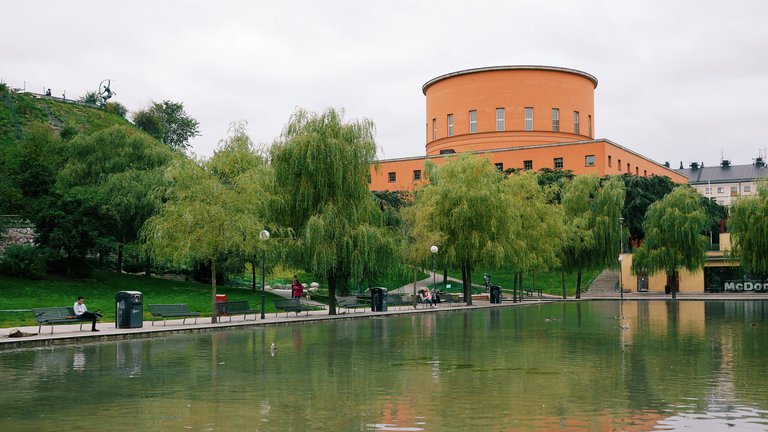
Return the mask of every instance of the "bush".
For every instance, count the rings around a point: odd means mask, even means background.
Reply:
[[[43,279],[46,275],[46,259],[44,251],[35,246],[27,245],[11,245],[6,249],[4,254],[0,260],[0,272],[9,276],[26,277],[34,279]]]
[[[104,106],[104,110],[109,113],[113,113],[118,115],[121,117],[125,118],[128,110],[124,105],[118,102],[109,102]]]
[[[59,135],[61,139],[65,141],[69,141],[76,136],[79,132],[79,131],[76,126],[72,125],[66,125],[60,130]]]

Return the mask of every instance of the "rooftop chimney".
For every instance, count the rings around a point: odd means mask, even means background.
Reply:
[[[758,157],[754,159],[755,163],[755,166],[759,168],[764,167],[766,164],[762,157]]]
[[[721,167],[725,168],[729,168],[730,166],[730,161],[725,159],[724,158],[721,162]]]
[[[700,167],[699,166],[698,162],[692,162],[690,165],[690,169],[692,170],[696,170]]]

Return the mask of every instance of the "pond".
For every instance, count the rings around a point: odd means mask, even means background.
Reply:
[[[768,301],[585,301],[462,311],[455,311],[246,329],[0,353],[0,375],[4,387],[0,395],[0,431],[74,430],[363,431],[633,430],[768,430],[768,370],[766,363],[768,336]]]

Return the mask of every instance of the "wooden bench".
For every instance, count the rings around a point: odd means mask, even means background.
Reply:
[[[336,305],[347,310],[352,309],[353,311],[358,308],[362,308],[364,309],[369,306],[366,302],[360,302],[358,298],[353,296],[347,296],[345,297],[341,297],[337,298]]]
[[[152,318],[152,324],[154,327],[155,317],[162,318],[165,326],[167,318],[183,318],[182,324],[185,324],[186,318],[195,318],[195,325],[196,323],[196,318],[200,316],[200,312],[191,312],[187,304],[151,304],[148,305]]]
[[[248,301],[232,301],[226,302],[217,303],[217,315],[220,317],[224,315],[229,316],[230,323],[232,315],[238,315],[242,314],[246,320],[248,314],[254,314],[254,320],[256,320],[260,310],[251,308]]]
[[[277,310],[276,317],[282,311],[286,312],[286,316],[291,312],[295,312],[297,317],[300,312],[307,312],[308,317],[308,312],[314,310],[314,307],[309,306],[301,303],[299,299],[287,299],[285,300],[275,300],[274,304]]]
[[[452,293],[444,292],[440,292],[436,295],[439,300],[440,301],[435,304],[440,304],[444,303],[452,305],[453,304],[458,301],[458,296]]]
[[[33,308],[32,310],[39,325],[38,334],[42,333],[41,332],[42,325],[46,324],[51,326],[51,334],[53,334],[53,326],[57,324],[80,324],[80,328],[81,332],[83,324],[92,322],[92,318],[82,318],[76,317],[73,307],[48,307],[44,308]]]

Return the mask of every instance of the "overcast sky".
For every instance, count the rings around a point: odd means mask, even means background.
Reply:
[[[768,147],[765,132],[768,114],[768,0],[680,0],[592,1],[562,0],[436,1],[402,0],[248,1],[134,1],[128,2],[27,0],[3,2],[0,29],[0,79],[14,86],[27,82],[27,89],[41,91],[44,86],[73,99],[97,88],[102,79],[110,79],[118,101],[132,111],[147,107],[151,101],[183,101],[186,111],[200,122],[202,136],[193,140],[193,152],[210,156],[233,121],[247,121],[253,141],[265,144],[273,143],[297,106],[316,112],[328,107],[345,108],[347,119],[367,117],[376,123],[380,159],[423,155],[425,151],[425,100],[420,87],[431,78],[453,71],[495,65],[551,65],[581,70],[596,76],[599,82],[595,95],[595,136],[611,140],[660,162],[670,161],[673,167],[699,160],[707,166],[719,163],[722,156],[736,164],[746,164]]]

